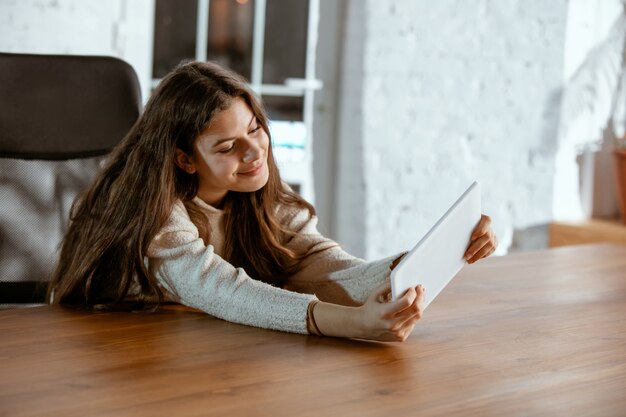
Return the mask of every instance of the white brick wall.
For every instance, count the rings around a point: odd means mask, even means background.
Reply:
[[[133,66],[139,77],[144,98],[149,91],[152,63],[152,44],[154,12],[154,0],[135,1],[131,0],[0,0],[0,51],[20,53],[107,55],[122,58]]]
[[[484,212],[492,215],[504,251],[509,245],[514,230],[549,221],[551,216],[554,151],[553,133],[559,120],[544,108],[549,93],[561,83],[567,6],[566,0],[550,1],[487,0],[465,1],[354,0],[348,4],[341,111],[338,193],[338,239],[348,250],[367,258],[375,258],[409,248],[475,178],[482,184]]]

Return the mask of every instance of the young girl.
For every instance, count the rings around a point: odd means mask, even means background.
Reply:
[[[62,244],[59,262],[50,284],[48,296],[51,302],[105,308],[117,308],[175,301],[231,322],[290,332],[389,341],[405,341],[421,314],[424,292],[422,287],[408,290],[401,298],[388,303],[390,269],[399,261],[399,255],[369,263],[345,253],[336,243],[318,234],[314,208],[287,187],[281,180],[273,156],[267,117],[261,104],[241,77],[214,64],[193,62],[180,65],[159,84],[138,121],[111,155],[108,163],[90,188],[78,198],[72,210],[70,226]],[[486,215],[482,217],[466,254],[469,263],[489,255],[495,250],[496,242]]]

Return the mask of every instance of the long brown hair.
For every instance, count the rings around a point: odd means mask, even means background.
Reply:
[[[162,301],[164,296],[155,276],[146,265],[145,258],[151,241],[167,221],[176,200],[181,199],[206,244],[210,238],[208,219],[193,201],[198,189],[197,177],[178,168],[174,161],[177,147],[191,156],[194,141],[210,122],[216,113],[229,107],[234,98],[240,97],[246,102],[269,137],[268,119],[263,107],[243,78],[212,63],[188,62],[180,65],[164,78],[147,103],[143,113],[120,144],[114,149],[106,165],[89,188],[74,202],[68,231],[61,245],[59,260],[48,289],[49,302],[114,308],[123,305],[132,286],[139,285],[138,303],[153,300]],[[295,271],[303,254],[295,253],[285,246],[293,234],[276,218],[278,206],[292,206],[307,209],[312,216],[315,212],[311,205],[283,185],[273,156],[270,137],[268,156],[269,179],[266,185],[256,192],[229,192],[224,199],[225,221],[225,259],[246,271],[253,278],[279,286],[287,275]]]

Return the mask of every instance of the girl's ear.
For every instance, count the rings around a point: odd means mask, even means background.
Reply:
[[[180,149],[175,149],[175,164],[184,171],[190,174],[194,174],[196,172],[196,168],[193,162],[191,157]]]

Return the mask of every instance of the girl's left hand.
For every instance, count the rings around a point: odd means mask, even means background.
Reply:
[[[469,264],[473,263],[492,254],[496,250],[498,243],[495,235],[490,226],[491,224],[491,218],[488,216],[483,214],[479,223],[475,228],[470,238],[470,243],[468,248],[465,253],[464,257]]]

